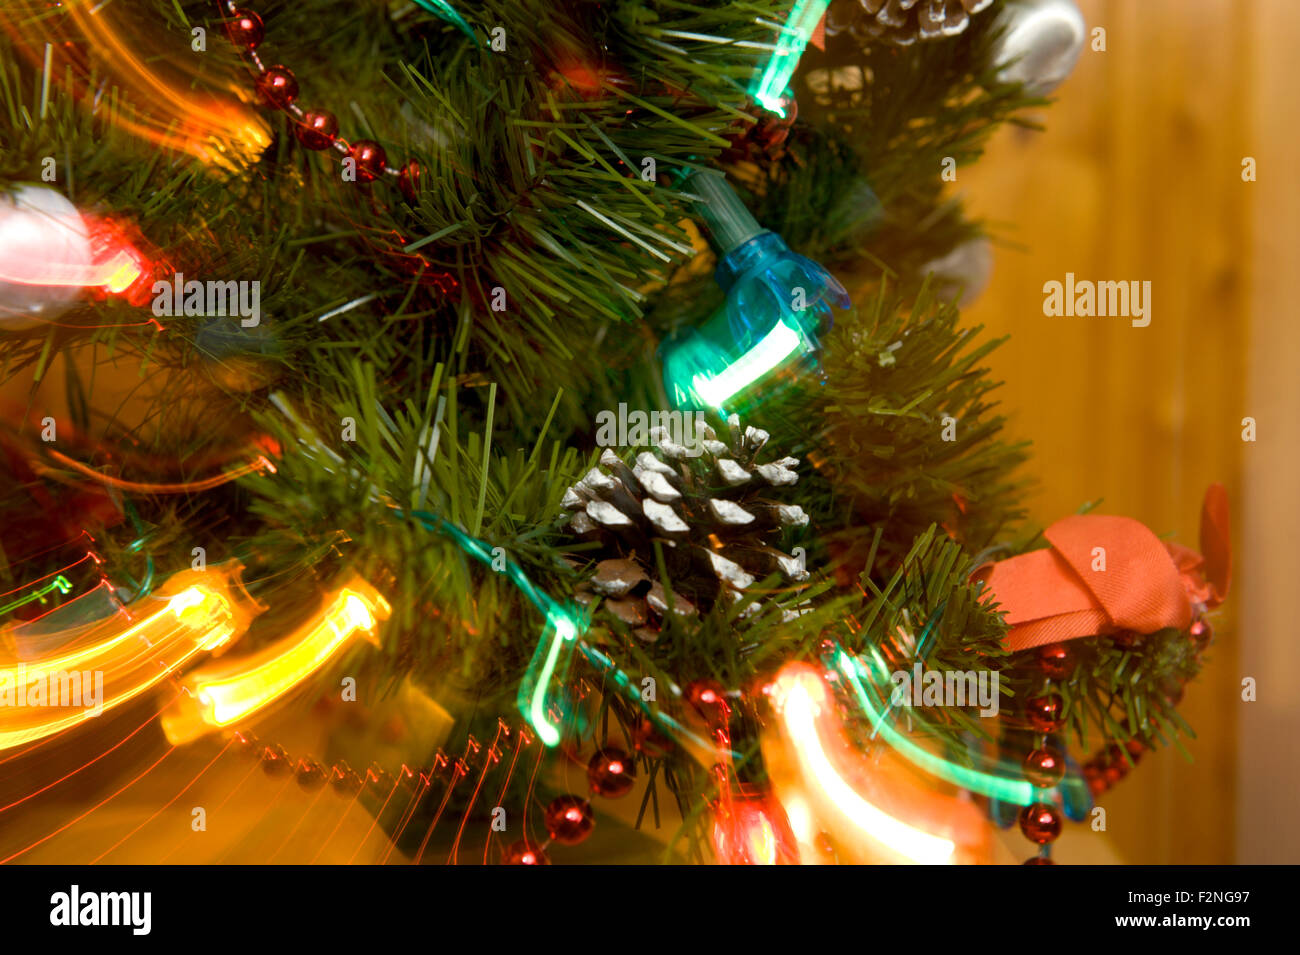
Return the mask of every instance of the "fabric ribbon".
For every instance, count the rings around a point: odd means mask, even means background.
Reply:
[[[1208,487],[1202,508],[1199,553],[1176,544],[1163,544],[1149,528],[1131,518],[1096,515],[1074,515],[1055,522],[1043,532],[1051,547],[982,566],[971,577],[984,582],[1011,628],[1005,641],[1009,649],[1016,651],[1087,636],[1125,631],[1146,635],[1171,626],[1186,631],[1195,615],[1218,605],[1227,596],[1231,572],[1229,505],[1225,488],[1217,483]]]

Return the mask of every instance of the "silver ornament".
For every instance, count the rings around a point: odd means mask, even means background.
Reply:
[[[1080,11],[1072,0],[1014,0],[1008,3],[999,17],[999,25],[1003,31],[994,51],[993,62],[999,65],[998,78],[1004,82],[1024,84],[1025,91],[1034,96],[1046,96],[1067,78],[1079,58],[1087,37],[1086,24]]]
[[[38,279],[44,266],[71,273],[92,264],[92,249],[87,225],[75,206],[59,192],[44,186],[21,183],[10,193],[0,193],[0,329],[19,330],[57,319],[77,301],[83,290],[82,286],[66,284],[57,285],[35,284],[20,279]]]
[[[979,237],[960,244],[946,255],[930,262],[922,268],[922,274],[929,273],[935,277],[934,290],[942,299],[949,300],[960,294],[959,305],[964,307],[976,300],[989,283],[993,265],[993,253],[991,243],[987,238]]]

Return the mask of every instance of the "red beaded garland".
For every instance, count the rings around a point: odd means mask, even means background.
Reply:
[[[321,788],[327,780],[326,772],[323,766],[314,760],[300,759],[296,771],[297,782],[304,790],[313,791]]]
[[[295,124],[294,130],[297,139],[306,148],[312,150],[321,150],[329,148],[337,138],[339,125],[336,117],[328,111],[316,110],[304,114],[301,121]]]
[[[541,846],[532,840],[524,839],[508,845],[504,850],[503,861],[505,865],[550,865],[550,860]]]
[[[1059,680],[1066,679],[1073,671],[1076,663],[1072,650],[1064,644],[1057,643],[1039,648],[1037,658],[1039,668],[1049,678]]]
[[[270,104],[283,108],[289,107],[297,98],[299,91],[298,83],[292,72],[284,66],[272,66],[259,76],[256,82],[258,91]]]
[[[1027,698],[1025,712],[1030,725],[1039,732],[1050,733],[1059,731],[1064,723],[1064,700],[1060,695],[1053,693]]]
[[[383,796],[387,796],[394,790],[397,781],[389,771],[377,764],[372,764],[365,777],[366,783],[372,794]]]
[[[1059,784],[1065,773],[1065,763],[1063,755],[1055,749],[1045,747],[1034,750],[1027,754],[1023,762],[1023,771],[1026,778],[1033,786],[1040,788],[1049,788]]]
[[[335,767],[336,772],[331,781],[333,788],[341,795],[354,796],[363,788],[364,782],[360,776],[344,762],[339,766]]]
[[[350,144],[340,137],[337,119],[331,113],[322,110],[303,113],[294,105],[299,95],[299,85],[292,71],[283,65],[264,67],[255,50],[265,37],[264,24],[257,14],[239,9],[227,0],[221,5],[229,16],[226,26],[232,41],[248,50],[248,57],[259,72],[255,80],[256,89],[266,102],[290,113],[294,121],[294,133],[303,147],[314,150],[323,150],[337,145],[351,161],[355,176],[348,178],[363,183],[372,182],[386,173],[394,177],[407,200],[414,203],[419,193],[422,168],[414,159],[409,161],[399,170],[388,168],[386,152],[378,143],[370,140],[359,140]]]
[[[383,172],[386,160],[386,152],[378,143],[364,139],[353,142],[349,148],[348,154],[355,164],[357,181],[370,182],[379,177]]]
[[[619,798],[630,792],[635,783],[635,770],[633,758],[625,752],[616,748],[606,748],[596,752],[588,763],[588,779],[593,792],[607,798]]]
[[[1112,743],[1105,748],[1105,759],[1108,764],[1123,765],[1127,767],[1136,761],[1131,757],[1128,748],[1117,743]]]
[[[562,795],[553,800],[545,809],[545,823],[547,831],[555,841],[568,845],[581,843],[589,836],[595,825],[594,815],[588,801],[577,795]]]
[[[226,28],[232,42],[238,45],[251,50],[258,46],[264,38],[265,34],[263,22],[256,13],[236,9],[226,24]]]
[[[280,745],[268,745],[262,750],[261,757],[262,768],[269,775],[275,777],[284,776],[294,769],[286,750]]]
[[[1045,803],[1036,803],[1022,808],[1019,817],[1019,824],[1023,835],[1031,841],[1041,845],[1054,841],[1059,836],[1062,826],[1061,817],[1053,806]]]

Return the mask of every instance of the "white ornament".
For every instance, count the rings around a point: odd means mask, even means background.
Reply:
[[[73,284],[32,284],[46,270],[74,274],[92,263],[92,249],[87,225],[75,206],[60,193],[46,186],[20,184],[12,192],[0,193],[0,329],[19,330],[57,319],[82,295],[83,287]]]
[[[1014,0],[1007,4],[999,18],[999,25],[1004,31],[995,48],[993,62],[1000,65],[998,76],[1004,82],[1024,84],[1026,92],[1034,96],[1046,96],[1066,79],[1078,60],[1086,41],[1087,31],[1083,16],[1072,0]]]
[[[972,303],[986,288],[990,279],[993,265],[993,251],[988,238],[980,237],[959,244],[946,255],[930,262],[922,268],[922,273],[932,273],[935,278],[934,290],[941,299],[950,300],[960,292],[959,306],[965,307]]]

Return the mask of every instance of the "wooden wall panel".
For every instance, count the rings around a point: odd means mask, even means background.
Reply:
[[[1253,479],[1265,475],[1296,496],[1295,436],[1300,399],[1288,405],[1273,396],[1297,397],[1294,319],[1297,208],[1294,55],[1300,36],[1300,6],[1279,0],[1225,3],[1212,0],[1082,0],[1087,24],[1106,28],[1106,52],[1087,50],[1045,117],[1047,133],[1003,130],[979,164],[960,173],[959,188],[974,211],[999,225],[998,234],[1020,247],[999,248],[991,284],[966,316],[1013,338],[992,360],[1015,436],[1033,439],[1037,450],[1030,468],[1041,484],[1030,503],[1034,518],[1046,523],[1100,497],[1102,512],[1128,514],[1185,543],[1196,544],[1200,499],[1209,481],[1224,481],[1234,503],[1237,589],[1217,620],[1218,643],[1203,676],[1187,693],[1182,710],[1199,735],[1187,744],[1194,763],[1169,750],[1154,756],[1103,801],[1109,814],[1108,838],[1122,861],[1153,863],[1231,862],[1240,841],[1245,855],[1259,857],[1250,832],[1257,804],[1240,805],[1237,734],[1243,711],[1239,690],[1244,645],[1272,647],[1283,617],[1251,614],[1251,631],[1238,626],[1243,602],[1262,600],[1264,586],[1294,591],[1296,505],[1280,512],[1243,481],[1244,460],[1254,454]],[[1044,317],[1042,284],[1070,271],[1079,279],[1152,281],[1152,323],[1140,329],[1119,318]],[[1264,791],[1295,793],[1297,770],[1264,766],[1269,745],[1256,740],[1257,754],[1245,769]],[[1241,418],[1267,406],[1276,441],[1267,448],[1241,442]],[[1268,184],[1241,181],[1242,156],[1268,154]],[[1296,719],[1295,690],[1276,702],[1269,728]],[[1298,677],[1297,654],[1278,649],[1267,660]],[[1263,282],[1252,275],[1254,251],[1269,246]],[[1263,650],[1244,655],[1264,667]],[[1300,856],[1292,838],[1290,862]]]
[[[1295,51],[1300,43],[1300,3],[1274,0],[1259,5],[1249,23],[1253,54],[1249,60],[1251,148],[1263,172],[1251,189],[1254,240],[1252,250],[1252,315],[1245,413],[1260,420],[1260,440],[1244,447],[1245,496],[1241,537],[1245,558],[1236,597],[1239,605],[1241,674],[1259,680],[1258,702],[1242,704],[1238,729],[1236,842],[1239,862],[1300,863],[1300,821],[1296,798],[1300,788],[1300,643],[1296,634],[1297,581],[1300,577],[1300,367],[1300,326],[1296,306],[1300,298],[1300,192],[1295,174],[1300,158],[1300,132],[1297,128]]]

